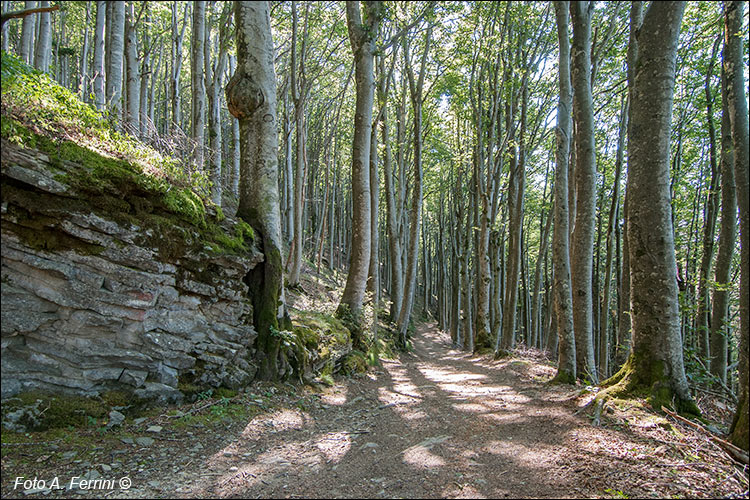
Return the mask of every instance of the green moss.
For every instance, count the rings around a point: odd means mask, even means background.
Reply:
[[[346,375],[350,375],[359,373],[363,373],[367,371],[367,359],[364,353],[358,350],[353,350],[344,357],[341,363],[341,372]]]
[[[2,409],[3,413],[26,409],[36,408],[27,412],[21,419],[19,423],[34,431],[41,431],[53,428],[80,427],[96,425],[107,416],[110,410],[110,406],[104,400],[72,395],[54,395],[41,391],[30,391],[8,399],[4,403]]]
[[[550,380],[549,384],[566,384],[573,385],[576,383],[576,379],[575,375],[570,372],[559,370],[555,376]]]
[[[139,401],[134,401],[133,395],[122,391],[114,390],[103,392],[100,396],[102,400],[107,406],[112,407],[124,407],[135,404],[133,402],[140,403]]]
[[[318,342],[322,338],[329,338],[335,342],[341,344],[346,344],[350,339],[350,334],[349,330],[340,319],[327,314],[313,311],[296,311],[293,320],[295,332],[299,331],[306,341]]]
[[[218,224],[218,220],[208,217],[202,200],[192,189],[171,186],[165,181],[145,174],[126,161],[106,157],[69,141],[58,141],[29,131],[26,140],[48,155],[51,163],[65,171],[54,176],[57,181],[70,185],[82,195],[82,201],[102,211],[105,216],[121,223],[143,226],[153,235],[146,243],[158,250],[161,258],[171,262],[183,255],[189,245],[207,246],[217,253],[248,254],[255,243],[255,234],[251,226],[241,221],[234,225],[234,234],[230,234]],[[84,254],[96,254],[104,248],[75,242],[66,233],[45,230],[46,234],[35,234],[41,227],[32,227],[33,231],[26,231],[19,235],[33,248],[50,250],[79,248]],[[30,212],[37,212],[59,203],[61,198],[35,194],[25,191],[17,202],[22,203],[24,197],[33,197],[36,201],[25,205]],[[197,238],[191,238],[190,226],[194,227]],[[38,218],[37,214],[26,216],[26,220]],[[36,226],[50,220],[43,219]],[[19,125],[18,130],[28,130]]]
[[[340,320],[343,325],[349,330],[355,348],[366,350],[366,346],[364,344],[364,316],[362,310],[353,310],[350,305],[342,302],[338,307],[336,311],[336,318]]]
[[[223,387],[220,387],[216,389],[214,393],[215,397],[222,398],[226,398],[231,399],[237,396],[237,391]]]
[[[645,398],[655,411],[660,412],[662,406],[673,409],[679,413],[696,416],[700,416],[700,411],[693,400],[685,400],[678,396],[670,384],[664,362],[660,360],[650,360],[650,363],[639,363],[637,355],[632,354],[619,371],[600,385],[606,388],[597,394],[597,399],[605,399],[614,398],[625,399],[634,397],[639,398]]]
[[[234,226],[234,236],[230,236],[216,224],[210,228],[211,234],[210,238],[217,243],[216,252],[223,252],[227,251],[237,253],[247,252],[255,241],[255,233],[251,226],[240,220]]]
[[[336,384],[331,374],[321,374],[319,378],[320,381],[324,384],[330,387]]]
[[[4,227],[17,235],[22,242],[29,247],[36,250],[47,251],[51,251],[74,250],[78,253],[84,255],[97,255],[104,251],[106,247],[96,244],[87,243],[64,232],[50,227],[39,229],[9,222],[5,222]]]
[[[190,189],[185,188],[183,189],[171,189],[166,192],[163,199],[165,206],[173,213],[182,215],[193,224],[201,228],[206,228],[206,220],[205,222],[206,212],[205,207],[201,199]]]

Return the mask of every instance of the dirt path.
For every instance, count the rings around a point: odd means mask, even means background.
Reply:
[[[320,407],[308,412],[286,410],[251,423],[239,439],[212,457],[207,465],[216,471],[238,468],[200,482],[189,496],[298,497],[540,497],[578,496],[594,494],[557,464],[558,457],[575,441],[575,428],[582,425],[560,401],[571,394],[548,392],[540,397],[539,384],[531,379],[550,373],[531,373],[525,362],[489,363],[449,348],[449,339],[429,325],[422,325],[415,336],[415,352],[399,361],[384,363],[383,370],[334,390],[322,398]]]
[[[242,400],[259,403],[254,417],[236,418],[224,426],[181,426],[163,414],[128,427],[141,437],[93,443],[75,453],[62,446],[42,452],[3,455],[3,496],[24,498],[28,495],[77,498],[87,494],[112,498],[176,497],[295,498],[427,498],[452,497],[492,498],[597,497],[624,498],[667,497],[747,497],[747,480],[707,439],[645,411],[615,406],[603,414],[601,427],[592,426],[586,412],[574,415],[587,398],[576,397],[581,388],[544,385],[554,375],[553,367],[517,357],[498,361],[452,349],[449,338],[432,325],[421,325],[414,336],[415,350],[359,378],[344,379],[322,393],[290,387],[288,392],[260,385],[252,387]],[[86,474],[106,478],[127,475],[133,486],[127,492],[117,488],[107,491],[56,490],[33,493],[10,489],[12,478],[19,475],[43,478],[80,476]],[[152,435],[151,444],[140,446],[138,440]],[[159,432],[150,435],[147,427],[159,424]]]
[[[575,416],[574,389],[543,386],[540,381],[549,379],[554,370],[549,366],[518,360],[493,361],[451,349],[448,337],[430,325],[421,325],[415,336],[415,352],[395,361],[385,361],[382,370],[332,388],[314,407],[302,410],[287,409],[256,418],[248,424],[239,437],[206,459],[203,472],[193,484],[182,484],[175,492],[186,497],[314,497],[383,498],[466,497],[507,498],[617,496],[623,489],[633,496],[666,494],[659,487],[673,482],[674,477],[654,479],[650,464],[639,463],[655,446],[613,435],[613,431],[592,427],[585,415]]]

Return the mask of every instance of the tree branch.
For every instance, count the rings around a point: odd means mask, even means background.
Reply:
[[[0,27],[5,24],[8,20],[18,18],[23,18],[29,15],[40,13],[55,11],[59,10],[59,5],[53,5],[55,6],[26,9],[18,11],[14,11],[2,14],[0,23]]]

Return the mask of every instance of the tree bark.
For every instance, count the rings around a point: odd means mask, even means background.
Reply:
[[[125,2],[117,1],[113,1],[110,8],[112,13],[110,37],[108,47],[109,63],[106,72],[106,96],[107,108],[116,123],[121,124],[122,104],[123,68],[124,35],[125,23]]]
[[[22,24],[22,30],[20,46],[20,58],[29,65],[33,64],[33,54],[35,17],[30,15],[28,16],[24,16]],[[25,11],[36,7],[37,3],[35,0],[25,0]]]
[[[589,2],[573,1],[570,7],[573,27],[572,58],[572,83],[574,91],[573,112],[576,130],[575,141],[575,170],[576,214],[572,238],[571,275],[573,291],[573,310],[576,345],[577,377],[587,377],[593,384],[598,381],[594,359],[593,332],[592,271],[595,216],[595,191],[596,165],[591,84],[591,17],[594,4]]]
[[[139,129],[138,134],[141,139],[147,139],[149,120],[149,84],[155,79],[152,73],[151,58],[151,54],[154,49],[149,36],[149,29],[143,30],[143,39],[142,43],[143,49],[143,53],[142,62],[140,68],[140,84],[139,107]],[[151,25],[150,7],[147,3],[144,7],[145,11],[145,22],[147,26]]]
[[[241,162],[240,141],[239,121],[233,120],[232,127],[232,172],[230,185],[231,187],[231,193],[234,198],[239,197],[240,169]],[[229,63],[230,73],[234,74],[237,64],[236,59],[233,55],[229,55]]]
[[[89,30],[90,22],[91,0],[88,0],[86,5],[85,18],[85,24],[83,44],[80,61],[80,71],[79,73],[80,83],[79,87],[81,98],[84,102],[89,103],[90,101],[90,83],[88,66],[90,46],[90,39]]]
[[[626,134],[628,125],[627,118],[629,110],[627,99],[621,108],[621,112],[615,169],[615,175],[607,229],[604,280],[604,287],[600,315],[600,328],[599,371],[601,377],[607,377],[610,372],[609,357],[610,353],[609,320],[610,301],[614,238],[614,230],[618,222],[620,191],[620,182]]]
[[[722,112],[721,135],[721,219],[714,279],[716,284],[713,291],[711,332],[710,330],[710,351],[711,357],[710,370],[713,375],[717,376],[722,383],[726,383],[727,377],[727,342],[730,327],[727,316],[728,310],[731,265],[734,253],[736,235],[737,209],[736,189],[734,174],[734,160],[727,94],[727,81],[725,73],[722,68]]]
[[[288,286],[295,286],[299,284],[303,257],[304,237],[304,209],[305,187],[307,164],[307,138],[305,110],[308,88],[305,72],[305,55],[306,39],[302,41],[302,49],[298,58],[297,51],[298,23],[297,19],[296,2],[292,1],[292,19],[293,23],[290,72],[292,96],[294,104],[295,118],[296,148],[296,167],[294,175],[294,196],[291,210],[293,214],[292,220],[293,222],[292,259],[287,278]],[[368,159],[365,165],[369,165],[369,147],[368,150]]]
[[[223,140],[221,122],[221,95],[220,91],[227,62],[227,45],[228,31],[226,27],[229,11],[225,6],[225,10],[221,13],[218,32],[215,37],[211,38],[211,27],[207,24],[205,28],[206,32],[204,48],[205,78],[205,83],[208,101],[208,124],[209,178],[211,182],[211,201],[221,208],[224,189],[223,160]]]
[[[562,383],[575,384],[576,376],[576,358],[570,266],[569,243],[568,178],[569,167],[568,163],[571,132],[571,122],[570,113],[572,105],[572,96],[569,63],[570,59],[570,51],[568,29],[568,1],[561,1],[554,4],[557,22],[559,46],[559,99],[557,109],[556,143],[554,197],[553,266],[554,283],[553,288],[558,337],[558,367],[554,380]]]
[[[355,348],[364,348],[362,309],[369,267],[371,245],[369,161],[374,93],[374,76],[373,72],[375,44],[383,14],[383,6],[380,1],[365,2],[365,20],[363,24],[358,1],[349,1],[346,5],[347,24],[351,46],[355,61],[356,102],[355,107],[355,126],[352,150],[352,218],[351,247],[349,267],[346,283],[336,315],[344,319],[351,331]]]
[[[192,87],[191,97],[191,136],[194,142],[195,151],[193,157],[193,162],[200,172],[204,166],[204,136],[206,125],[206,91],[204,77],[204,57],[206,2],[202,0],[193,2],[191,53],[191,83]]]
[[[93,86],[95,105],[100,111],[104,109],[106,104],[105,89],[105,68],[104,63],[105,41],[104,37],[105,33],[106,15],[106,2],[102,0],[96,2],[97,7],[95,31],[94,36],[94,59],[93,64],[94,82]]]
[[[739,385],[739,402],[730,431],[730,442],[746,450],[750,448],[749,416],[748,406],[750,397],[748,393],[748,364],[750,332],[750,243],[750,167],[748,127],[748,111],[745,93],[743,50],[743,42],[745,38],[743,34],[744,1],[725,2],[725,41],[724,68],[728,83],[728,104],[734,153],[734,168],[737,197],[740,215],[741,273],[739,301],[740,305]]]
[[[657,2],[651,4],[646,13],[638,37],[639,53],[636,65],[632,107],[632,128],[628,174],[628,231],[631,273],[631,294],[633,330],[631,355],[621,370],[603,384],[611,387],[601,394],[620,396],[645,391],[653,408],[674,404],[678,412],[700,414],[692,399],[684,371],[673,233],[672,229],[669,184],[670,133],[678,35],[685,6],[685,2]]]
[[[710,305],[708,283],[714,252],[714,244],[718,205],[717,192],[719,188],[719,171],[716,157],[715,132],[713,117],[713,98],[711,88],[711,82],[717,51],[721,38],[718,36],[714,45],[706,74],[704,88],[706,100],[706,118],[708,126],[707,134],[709,141],[709,160],[711,172],[711,176],[705,203],[704,216],[704,227],[701,260],[699,270],[695,329],[698,337],[699,355],[709,369],[711,361],[709,339],[709,315]]]
[[[39,14],[39,20],[40,26],[38,39],[36,40],[35,49],[34,64],[35,68],[43,72],[49,72],[51,48],[51,16],[49,12],[43,12]],[[39,7],[44,8],[49,7],[49,0],[40,0]]]
[[[180,77],[183,57],[183,43],[189,12],[190,3],[186,3],[183,17],[182,28],[178,27],[178,2],[175,0],[172,6],[172,58],[173,64],[170,79],[170,87],[171,109],[172,112],[170,129],[173,136],[177,136],[182,122]]]
[[[133,2],[128,2],[127,6],[125,30],[126,30],[126,48],[125,52],[126,60],[126,76],[127,110],[125,122],[129,133],[136,136],[140,133],[140,79],[138,63],[138,51],[136,35],[135,16],[135,6]]]
[[[398,321],[399,337],[402,345],[406,346],[407,332],[413,307],[417,278],[418,254],[420,229],[422,214],[422,150],[423,146],[422,135],[422,97],[426,68],[426,63],[431,37],[431,28],[428,28],[425,37],[425,43],[420,64],[420,72],[416,80],[411,66],[407,43],[404,47],[404,53],[413,112],[413,157],[414,169],[412,184],[412,203],[410,211],[409,244],[407,251],[407,262],[403,298]]]
[[[626,191],[623,204],[622,245],[621,288],[620,293],[620,317],[618,323],[618,343],[615,356],[615,364],[618,370],[626,361],[630,354],[631,349],[632,321],[632,311],[630,297],[630,258],[627,228],[628,209],[629,205],[626,183]],[[630,17],[629,38],[627,57],[628,98],[629,105],[628,116],[627,142],[628,146],[628,166],[630,162],[630,154],[629,149],[632,142],[632,108],[636,61],[638,53],[637,33],[642,23],[643,15],[643,1],[633,1]]]
[[[240,123],[241,175],[238,215],[253,227],[260,241],[265,258],[246,278],[253,306],[254,324],[257,332],[256,347],[262,360],[258,377],[268,380],[275,380],[287,374],[278,372],[286,363],[280,357],[280,337],[273,334],[286,317],[283,287],[283,272],[281,258],[281,241],[278,184],[278,151],[276,91],[276,79],[274,69],[274,54],[268,2],[244,2],[235,2],[235,21],[237,29],[237,69],[225,89],[229,111]]]
[[[397,221],[398,215],[393,170],[392,154],[389,131],[387,107],[383,107],[382,121],[382,141],[385,147],[384,167],[386,207],[386,225],[389,249],[390,279],[391,304],[389,313],[391,321],[395,323],[399,316],[403,293],[403,271],[401,265],[401,247]]]

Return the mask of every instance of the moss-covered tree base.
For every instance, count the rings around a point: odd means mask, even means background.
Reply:
[[[655,362],[648,373],[640,373],[636,368],[636,363],[632,354],[621,369],[614,375],[600,384],[604,389],[597,394],[596,400],[614,398],[620,399],[639,398],[645,398],[653,409],[660,412],[662,406],[673,409],[678,413],[686,415],[700,416],[700,411],[692,399],[686,399],[677,394],[664,372],[664,368],[662,362]]]
[[[364,315],[362,310],[354,310],[347,304],[342,302],[338,307],[335,314],[335,317],[340,320],[343,324],[350,332],[353,344],[353,348],[365,352],[368,350],[364,340]]]
[[[575,385],[576,381],[575,374],[567,371],[562,370],[558,370],[557,374],[548,382],[551,384],[556,384]]]

